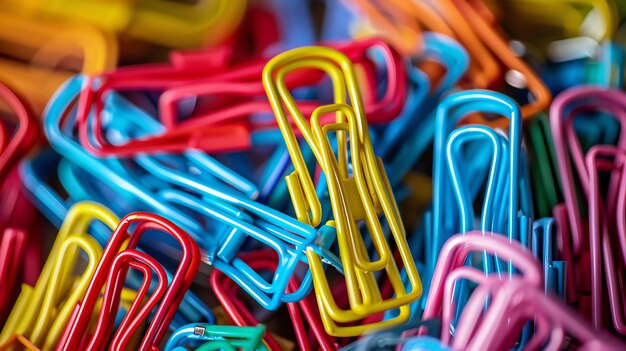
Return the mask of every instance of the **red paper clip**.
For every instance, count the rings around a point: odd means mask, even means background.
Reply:
[[[20,271],[20,267],[23,267],[22,262],[26,249],[27,234],[24,231],[8,228],[4,232],[0,238],[0,283],[3,287],[0,290],[0,324],[4,324],[7,311],[9,311],[16,296],[18,278]]]
[[[133,303],[122,323],[114,335],[111,347],[115,349],[124,349],[135,330],[146,320],[151,310],[158,304],[156,310],[142,339],[139,350],[147,351],[159,344],[186,291],[192,283],[199,266],[200,258],[199,250],[195,242],[185,232],[169,221],[152,213],[136,212],[124,217],[112,235],[104,251],[93,278],[82,300],[76,306],[57,349],[66,351],[79,349],[100,350],[105,348],[120,301],[120,295],[128,267],[137,269],[144,273],[144,282],[138,292],[138,297]],[[172,279],[168,285],[164,269],[152,258],[136,250],[137,245],[145,232],[153,230],[168,233],[178,241],[182,249],[181,260]],[[98,296],[106,285],[104,300],[94,335],[88,336],[88,327]],[[156,272],[159,284],[144,306],[140,308],[142,301],[148,290],[152,276],[151,271]],[[123,250],[124,244],[128,239],[128,246]]]
[[[260,80],[265,60],[255,60],[224,71],[216,68],[213,72],[193,71],[197,65],[190,53],[172,55],[173,66],[148,66],[121,69],[92,80],[81,92],[77,119],[81,144],[92,153],[101,156],[107,155],[128,156],[138,153],[161,152],[178,152],[191,148],[199,149],[211,153],[240,151],[250,149],[252,145],[250,135],[253,130],[276,128],[276,121],[262,122],[250,120],[252,114],[272,112]],[[405,71],[400,56],[384,42],[378,39],[369,39],[354,43],[338,45],[330,45],[343,52],[359,66],[363,68],[365,96],[369,97],[364,103],[371,123],[387,122],[399,114],[404,104],[406,85]],[[103,98],[108,91],[132,91],[137,89],[163,92],[159,99],[159,119],[168,130],[162,134],[130,141],[121,145],[113,145],[107,141],[102,132],[102,113],[104,109]],[[376,100],[377,92],[376,67],[369,57],[371,50],[379,50],[386,62],[387,74],[386,92],[380,100]],[[290,89],[318,84],[324,76],[319,71],[305,70],[287,78],[286,83]],[[189,98],[197,99],[193,115],[180,122],[177,115],[178,103]],[[318,104],[314,102],[300,101],[300,108],[311,112]],[[93,108],[96,113],[92,124],[88,122],[89,111]]]
[[[20,265],[23,269],[21,282],[34,285],[38,279],[43,263],[42,259],[43,255],[43,233],[41,229],[42,222],[38,211],[30,201],[26,197],[23,192],[23,185],[19,173],[18,168],[14,167],[10,174],[8,175],[0,187],[0,228],[4,229],[11,228],[23,230],[27,235],[26,250],[22,256]]]
[[[21,98],[16,95],[10,88],[2,83],[0,83],[0,100],[6,102],[17,118],[17,127],[15,131],[9,135],[6,124],[0,123],[0,182],[8,174],[14,164],[30,150],[36,143],[39,133],[39,128],[35,118]]]

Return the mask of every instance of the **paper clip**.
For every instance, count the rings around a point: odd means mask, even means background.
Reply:
[[[27,237],[25,232],[11,228],[5,229],[0,238],[0,281],[3,287],[0,291],[0,323],[4,323],[7,311],[11,308],[17,286],[20,269],[17,269],[20,265],[26,250]]]
[[[441,315],[444,302],[451,300],[444,296],[445,283],[454,270],[465,265],[466,260],[471,251],[485,251],[493,255],[497,255],[513,262],[516,268],[522,272],[527,285],[538,288],[542,288],[543,282],[541,270],[537,262],[529,251],[526,251],[518,242],[512,242],[500,235],[478,231],[473,231],[460,235],[452,236],[442,247],[440,259],[434,269],[426,306],[422,315],[422,319],[432,319]],[[442,320],[443,329],[441,333],[449,333],[447,329],[451,321],[451,317],[448,313]],[[447,290],[451,295],[451,290]]]
[[[604,290],[608,291],[609,302],[612,325],[619,334],[626,335],[626,317],[624,313],[626,301],[623,297],[620,276],[626,266],[626,239],[623,220],[619,211],[625,209],[626,185],[626,171],[624,165],[626,154],[622,149],[616,147],[599,145],[591,148],[586,156],[586,162],[589,179],[588,191],[589,223],[589,240],[591,264],[591,287],[592,321],[595,330],[603,327],[602,313],[604,309],[603,300]],[[600,187],[600,171],[610,172],[609,185],[606,196],[603,202]],[[603,272],[606,283],[602,280]]]
[[[131,268],[141,271],[145,280],[138,292],[138,296],[115,333],[111,344],[111,348],[125,348],[131,337],[154,307],[156,310],[150,320],[148,328],[141,341],[139,350],[148,350],[158,345],[183,298],[185,292],[192,283],[200,263],[199,249],[193,240],[184,232],[168,220],[149,213],[137,212],[125,216],[113,233],[82,300],[75,305],[72,317],[66,327],[58,349],[63,350],[74,350],[85,341],[90,349],[103,349],[108,338],[112,334],[113,316],[117,311],[119,297],[126,273]],[[170,234],[180,244],[182,251],[181,259],[172,279],[168,282],[165,271],[155,259],[135,249],[140,239],[146,232],[155,230]],[[106,285],[103,303],[107,310],[102,309],[99,314],[96,329],[92,337],[87,337],[87,327],[93,313],[97,297]],[[152,272],[157,273],[158,285],[141,308],[140,301],[146,297],[152,276]]]
[[[326,177],[335,220],[337,227],[337,235],[350,303],[350,309],[342,309],[336,304],[323,269],[321,259],[312,249],[306,249],[324,326],[330,335],[341,336],[358,335],[367,329],[392,326],[406,321],[409,316],[409,304],[421,295],[421,282],[409,249],[391,190],[380,161],[374,155],[352,64],[346,56],[332,49],[320,47],[310,47],[291,50],[277,56],[268,62],[263,75],[263,82],[296,171],[286,178],[298,220],[316,226],[321,223],[322,208],[312,180],[285,111],[286,107],[303,136],[313,151]],[[331,76],[334,88],[335,103],[319,107],[313,112],[309,126],[284,83],[284,78],[289,72],[306,68],[318,68]],[[384,214],[410,279],[412,288],[408,293],[403,285],[378,218],[380,211]],[[401,313],[397,318],[370,324],[344,327],[335,323],[355,321],[375,313],[400,307]],[[372,272],[385,269],[396,293],[395,299],[382,300]],[[356,223],[359,220],[365,220],[379,258],[371,262]],[[335,158],[327,136],[328,132],[338,132],[339,160]],[[348,173],[346,133],[350,134],[353,179]],[[321,115],[337,113],[337,123],[320,125]],[[346,86],[352,107],[347,105]]]
[[[445,239],[457,231],[456,216],[443,215],[452,210],[445,207],[450,193],[450,188],[456,189],[461,206],[460,210],[471,210],[471,203],[465,194],[466,190],[450,183],[453,179],[446,170],[455,171],[451,160],[448,166],[444,163],[451,153],[448,142],[448,135],[455,124],[468,114],[477,111],[494,113],[507,117],[511,120],[508,138],[508,147],[503,148],[500,156],[494,154],[491,167],[493,172],[505,172],[506,177],[499,177],[490,181],[506,182],[509,186],[500,187],[503,193],[487,195],[486,200],[494,196],[493,201],[499,198],[505,202],[500,205],[504,212],[502,214],[506,227],[502,230],[510,240],[518,240],[518,211],[520,207],[520,189],[514,184],[520,184],[520,177],[521,117],[518,105],[511,99],[501,94],[488,91],[474,90],[454,94],[444,99],[438,107],[435,134],[433,169],[433,229],[434,235],[428,262],[428,267],[434,268],[436,258]],[[501,137],[484,127],[476,126],[469,126],[464,130],[480,132],[485,138],[493,140],[492,150],[498,150],[502,144]],[[487,220],[486,215],[493,215],[491,206],[497,206],[486,203],[483,209],[483,219]],[[467,212],[464,216],[467,230],[471,229],[472,216]],[[498,159],[506,160],[501,166],[497,166]],[[488,220],[485,224],[492,225],[493,222]],[[457,130],[456,135],[461,135],[462,131]],[[509,152],[507,156],[501,154]]]
[[[585,230],[576,192],[573,172],[571,164],[573,163],[576,174],[585,193],[589,178],[580,141],[576,140],[573,119],[579,112],[600,111],[607,111],[617,119],[623,130],[626,125],[626,112],[624,112],[624,94],[618,91],[596,87],[586,86],[569,89],[559,94],[550,107],[550,124],[561,181],[564,202],[567,212],[573,255],[579,255],[583,250]],[[626,148],[625,139],[621,137],[617,144],[620,149]]]
[[[35,146],[39,136],[39,128],[35,118],[22,99],[15,94],[7,85],[0,83],[0,100],[6,103],[17,119],[17,127],[15,131],[9,131],[2,122],[0,125],[0,181],[4,180],[7,175],[20,158],[22,158],[29,150]]]
[[[28,102],[33,111],[38,114],[43,110],[48,100],[58,88],[70,75],[69,71],[54,69],[64,57],[82,57],[83,65],[78,69],[86,74],[93,74],[102,72],[115,66],[117,58],[117,44],[113,37],[88,26],[61,24],[39,20],[35,21],[23,20],[18,16],[0,11],[0,20],[3,24],[3,30],[0,34],[0,39],[8,44],[2,46],[0,51],[9,57],[16,57],[17,60],[1,59],[0,64],[3,72],[0,79],[21,94]],[[22,64],[22,60],[38,66],[34,66]]]
[[[533,222],[531,242],[531,246],[533,254],[542,263],[544,280],[544,290],[546,294],[551,293],[558,295],[561,299],[565,300],[567,281],[567,262],[559,258],[558,241],[560,234],[557,224],[553,218],[542,218]]]
[[[523,279],[515,277],[499,288],[495,293],[488,309],[482,319],[482,323],[475,330],[470,342],[464,347],[457,345],[453,345],[454,349],[460,348],[473,351],[489,349],[507,349],[513,346],[523,325],[530,321],[535,321],[535,332],[527,347],[534,350],[543,346],[551,350],[557,350],[563,347],[566,335],[573,337],[582,348],[602,350],[619,350],[626,347],[622,342],[606,332],[595,330],[571,310],[554,298],[544,294],[542,290],[528,286],[528,282]],[[469,300],[474,310],[479,311],[485,307],[483,298]],[[499,328],[499,333],[494,333],[494,328]],[[498,281],[497,277],[491,279]]]
[[[99,205],[87,203],[79,203],[70,210],[58,234],[48,259],[36,284],[32,287],[24,285],[21,293],[0,335],[0,343],[6,342],[13,334],[24,336],[32,343],[44,349],[54,348],[70,316],[74,304],[80,299],[93,275],[102,250],[99,244],[90,236],[86,232],[89,226],[95,222],[99,222],[113,230],[119,220],[105,208]],[[87,268],[77,277],[73,276],[79,252],[85,252],[88,259]],[[69,295],[65,296],[69,288],[76,284]]]
[[[206,351],[219,350],[236,351],[234,350],[251,351],[265,351],[269,350],[261,338],[265,332],[265,326],[261,325],[244,327],[238,326],[211,325],[201,324],[188,324],[178,329],[168,340],[163,351],[170,351],[187,350],[183,346],[189,343],[203,343],[201,347],[195,349]]]

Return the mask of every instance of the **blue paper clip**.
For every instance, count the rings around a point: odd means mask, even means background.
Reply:
[[[527,197],[530,195],[525,186],[521,186],[520,165],[521,133],[520,126],[521,118],[519,106],[510,98],[498,93],[477,90],[453,94],[445,99],[438,108],[435,136],[433,178],[434,185],[433,210],[433,242],[429,243],[430,252],[427,258],[427,272],[432,272],[443,241],[457,232],[465,233],[475,228],[473,205],[483,183],[486,183],[480,225],[480,231],[506,233],[510,240],[519,240],[520,221],[518,212],[522,209],[520,205],[520,193],[525,197],[524,205],[528,205]],[[452,130],[455,124],[468,114],[478,111],[492,113],[511,118],[509,139],[489,127],[478,125],[471,125]],[[483,252],[483,269],[486,274],[496,271],[501,274],[504,270],[499,260]],[[455,289],[455,299],[459,305],[457,309],[457,319],[467,296],[466,284],[462,281],[459,289]],[[472,162],[461,161],[461,146],[470,141],[464,157],[471,158]],[[476,146],[475,141],[488,142],[489,147]],[[509,262],[508,269],[509,274],[513,273],[513,265]]]
[[[142,209],[146,208],[173,221],[197,240],[200,239],[199,234],[200,228],[186,216],[175,210],[165,205],[158,199],[154,197],[148,184],[139,183],[130,175],[117,159],[100,159],[92,155],[85,150],[73,139],[71,133],[68,136],[67,125],[72,125],[71,120],[65,121],[69,124],[63,125],[59,124],[78,95],[85,81],[84,76],[75,76],[66,82],[57,92],[49,104],[44,114],[44,129],[47,137],[54,149],[77,166],[93,175],[97,175],[99,179],[107,184],[113,190],[119,193],[126,193],[134,198],[140,204]]]
[[[237,218],[238,209],[227,203],[220,203],[212,200],[208,196],[203,199],[178,190],[164,190],[163,195],[165,200],[186,210],[195,211],[213,220],[222,222],[233,228],[220,237],[214,239],[220,244],[210,264],[223,272],[238,284],[265,308],[271,310],[277,309],[282,302],[293,302],[301,300],[311,291],[312,283],[310,272],[307,273],[299,289],[292,293],[286,294],[287,285],[299,263],[305,260],[303,250],[313,242],[315,231],[309,231],[308,237],[300,237],[295,233],[287,231],[274,223],[260,219],[249,221],[244,218]],[[252,237],[274,250],[278,254],[279,260],[278,266],[271,282],[267,281],[244,262],[236,256],[243,242],[248,237]],[[232,207],[231,211],[225,211],[224,207]],[[244,211],[243,216],[249,216]],[[259,212],[251,214],[259,215]]]
[[[304,298],[312,288],[310,274],[305,277],[300,289],[293,293],[285,294],[287,284],[298,264],[305,261],[304,249],[312,244],[317,234],[315,229],[260,203],[254,201],[222,186],[216,186],[188,170],[194,168],[198,169],[210,160],[207,155],[195,150],[191,150],[180,156],[168,155],[139,155],[134,158],[136,164],[157,179],[167,184],[164,189],[155,193],[155,197],[172,208],[182,209],[181,213],[192,213],[198,217],[208,221],[196,221],[197,225],[202,227],[202,233],[218,233],[199,239],[208,251],[208,263],[228,275],[265,308],[272,310],[277,309],[282,302],[294,302]],[[253,238],[276,251],[280,259],[278,269],[272,281],[268,282],[237,257],[235,257],[248,237]],[[142,132],[139,126],[148,126],[152,118],[135,110],[134,113],[121,112],[131,108],[131,104],[125,104],[119,96],[115,105],[118,111],[115,121],[111,121],[108,130],[115,132],[121,140],[127,139],[128,119],[133,117],[135,137]],[[212,227],[208,228],[202,226],[201,222],[211,223]],[[222,223],[222,227],[216,228],[214,223]],[[185,189],[188,193],[178,190],[174,189]]]
[[[555,294],[564,300],[567,275],[566,274],[567,265],[566,262],[557,258],[558,232],[558,226],[553,218],[543,218],[533,222],[532,239],[532,251],[534,256],[541,261],[544,273],[544,288],[546,294],[551,293]]]
[[[506,233],[510,240],[519,240],[518,233],[519,190],[520,172],[521,124],[520,108],[515,101],[505,95],[489,91],[473,90],[454,94],[444,99],[438,108],[435,135],[433,177],[434,186],[433,211],[433,241],[429,258],[428,267],[432,270],[436,262],[437,255],[446,239],[453,234],[458,226],[458,211],[449,207],[450,190],[453,186],[444,162],[448,135],[456,123],[469,113],[481,111],[507,117],[511,120],[508,136],[507,178],[506,182],[509,186],[500,187],[501,197],[495,197],[507,202],[504,211],[506,227],[502,232]],[[509,264],[509,272],[512,273],[512,265]],[[506,189],[506,195],[501,189]]]

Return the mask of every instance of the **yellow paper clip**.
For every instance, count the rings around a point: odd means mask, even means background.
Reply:
[[[306,251],[312,274],[321,316],[326,330],[332,336],[355,336],[376,328],[387,328],[406,322],[410,316],[409,305],[421,295],[422,287],[418,272],[407,244],[403,225],[381,160],[375,156],[370,138],[362,101],[352,63],[345,55],[333,49],[322,47],[308,47],[288,51],[277,56],[268,62],[263,73],[263,83],[296,170],[285,178],[298,219],[317,227],[322,220],[322,204],[315,192],[315,186],[306,166],[295,135],[287,116],[288,111],[302,135],[311,148],[327,180],[333,217],[327,224],[336,225],[339,248],[344,271],[350,307],[346,309],[339,307],[333,296],[322,265],[322,260],[311,247]],[[309,125],[297,106],[285,82],[285,76],[294,70],[313,69],[321,70],[328,74],[333,82],[335,103],[318,107],[313,111]],[[412,288],[407,292],[403,284],[390,246],[383,231],[379,215],[387,221]],[[344,326],[337,324],[359,321],[370,315],[399,308],[400,314],[392,319],[373,323]],[[394,298],[382,299],[374,273],[385,270],[394,292]],[[372,261],[366,249],[359,226],[360,222],[365,222],[378,258]],[[334,154],[328,135],[336,131],[338,147],[338,157]],[[335,114],[336,118],[333,123],[323,123],[322,118],[328,114]]]
[[[213,45],[223,40],[232,34],[242,20],[246,10],[247,0],[200,0],[192,2],[178,2],[167,0],[152,0],[148,1],[139,1],[133,19],[126,31],[127,34],[155,43],[175,48],[189,48]]]
[[[13,343],[15,337],[24,338],[34,345],[46,350],[54,349],[69,319],[75,305],[82,297],[94,273],[102,253],[102,249],[98,242],[86,232],[94,222],[100,222],[113,231],[117,226],[119,219],[109,210],[98,204],[86,202],[82,202],[73,206],[69,211],[59,231],[48,258],[34,287],[24,284],[22,290],[0,335],[0,348],[9,343]],[[88,259],[87,266],[80,275],[76,276],[75,267],[81,251],[85,253]]]
[[[590,37],[597,41],[610,40],[614,35],[619,22],[615,1],[597,0],[562,0],[554,1],[532,0],[510,0],[503,3],[504,11],[502,11],[505,21],[509,21],[513,36],[534,42],[538,40],[555,39],[564,39],[583,36]],[[596,20],[601,20],[603,24],[597,24]],[[590,14],[596,18],[589,18]],[[540,32],[544,35],[536,35]]]
[[[208,0],[186,1],[156,0],[12,0],[6,0],[6,4],[0,4],[0,8],[6,9],[7,12],[13,12],[35,18],[49,18],[80,23],[89,24],[106,31],[124,34],[156,44],[179,49],[211,46],[229,37],[238,27],[246,11],[247,0]]]
[[[127,27],[132,19],[133,9],[137,0],[4,0],[2,7],[7,9],[7,11],[15,12],[33,17],[42,17],[55,18],[68,21],[76,22],[89,23],[103,29],[117,32],[121,31]]]
[[[0,80],[14,88],[26,99],[35,113],[39,114],[58,87],[76,71],[88,74],[96,74],[115,67],[117,59],[117,41],[110,33],[102,32],[93,27],[71,24],[62,24],[42,20],[34,21],[11,13],[0,12],[0,22],[2,26],[0,33]]]

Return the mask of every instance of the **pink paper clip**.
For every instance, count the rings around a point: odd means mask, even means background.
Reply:
[[[585,86],[568,89],[554,99],[550,109],[550,123],[558,164],[560,169],[564,200],[567,211],[572,241],[573,255],[580,255],[584,249],[585,225],[581,217],[570,160],[573,162],[579,179],[585,193],[589,192],[585,189],[589,182],[589,178],[585,164],[583,151],[576,137],[573,124],[573,117],[580,112],[592,110],[609,112],[619,120],[622,131],[626,130],[626,95],[622,92],[599,87]],[[626,150],[626,133],[622,133],[618,145],[621,150]]]
[[[454,235],[445,242],[439,255],[439,259],[435,267],[426,305],[421,320],[426,320],[441,317],[442,321],[442,341],[449,342],[450,325],[454,311],[451,305],[452,291],[455,282],[461,278],[469,279],[479,282],[484,282],[486,278],[483,274],[479,275],[476,268],[465,267],[465,263],[471,252],[486,252],[506,260],[510,260],[521,273],[523,278],[529,286],[540,288],[544,285],[541,267],[530,251],[517,242],[511,242],[504,236],[491,233],[484,233],[480,231],[471,231],[464,234]],[[409,330],[402,333],[403,337],[415,335],[423,335],[426,331],[424,327],[417,330]]]
[[[616,147],[599,145],[591,148],[587,154],[586,161],[589,174],[588,195],[589,221],[589,234],[591,261],[591,277],[592,281],[591,290],[592,323],[595,329],[601,329],[605,324],[602,316],[604,305],[602,301],[605,289],[608,293],[613,328],[619,333],[626,336],[625,307],[624,288],[623,273],[626,268],[626,237],[624,231],[624,212],[618,212],[626,209],[624,204],[626,196],[626,172],[624,168],[626,160],[626,153]],[[601,198],[599,171],[609,171],[611,175],[605,201]],[[603,280],[603,274],[605,278],[605,284]]]
[[[125,349],[133,334],[147,318],[149,313],[158,305],[140,344],[139,350],[146,351],[150,350],[158,345],[183,298],[184,294],[191,284],[199,267],[200,255],[197,245],[187,234],[168,220],[150,213],[138,212],[127,215],[122,219],[105,248],[103,254],[83,299],[77,303],[63,335],[56,350],[101,350],[105,348],[113,327],[113,323],[120,301],[120,294],[124,284],[124,279],[129,268],[137,269],[143,273],[144,280],[135,300],[113,337],[111,349]],[[157,261],[136,249],[140,239],[146,232],[155,230],[167,233],[178,241],[182,248],[181,260],[169,284],[165,271]],[[96,302],[104,287],[104,300],[93,337],[89,335],[88,328]],[[158,286],[143,306],[141,306],[150,286],[151,272],[155,272],[158,278]]]
[[[455,330],[453,339],[450,330],[442,328],[441,333],[441,338],[442,342],[449,344],[455,349],[465,350],[479,327],[487,299],[491,296],[504,284],[508,284],[508,280],[503,280],[494,274],[487,276],[478,269],[471,267],[462,267],[453,271],[448,277],[445,283],[445,295],[443,307],[442,321],[442,325],[449,325],[455,312],[454,308],[455,304],[452,300],[452,294],[456,281],[460,279],[467,279],[479,283],[464,308]]]
[[[524,325],[530,321],[535,321],[535,333],[532,341],[527,344],[525,350],[562,350],[565,335],[572,337],[578,342],[581,350],[614,351],[626,349],[626,345],[606,332],[595,330],[578,315],[555,298],[545,295],[542,290],[529,286],[527,281],[514,276],[512,279],[501,286],[495,293],[488,309],[467,347],[462,348],[467,351],[474,351],[494,349],[507,349],[515,345],[510,343],[519,337],[519,333]],[[473,305],[480,309],[484,308],[484,301],[479,299],[470,299],[467,305]],[[496,276],[489,279],[498,279]]]
[[[519,242],[511,242],[504,236],[491,233],[484,233],[480,231],[473,231],[460,235],[455,235],[445,242],[439,255],[439,260],[435,268],[428,296],[428,301],[422,316],[423,320],[439,317],[442,311],[445,282],[449,274],[454,270],[465,265],[465,261],[471,252],[485,252],[511,261],[522,274],[524,279],[529,286],[539,288],[543,286],[542,272],[539,264],[530,251],[526,250]]]

